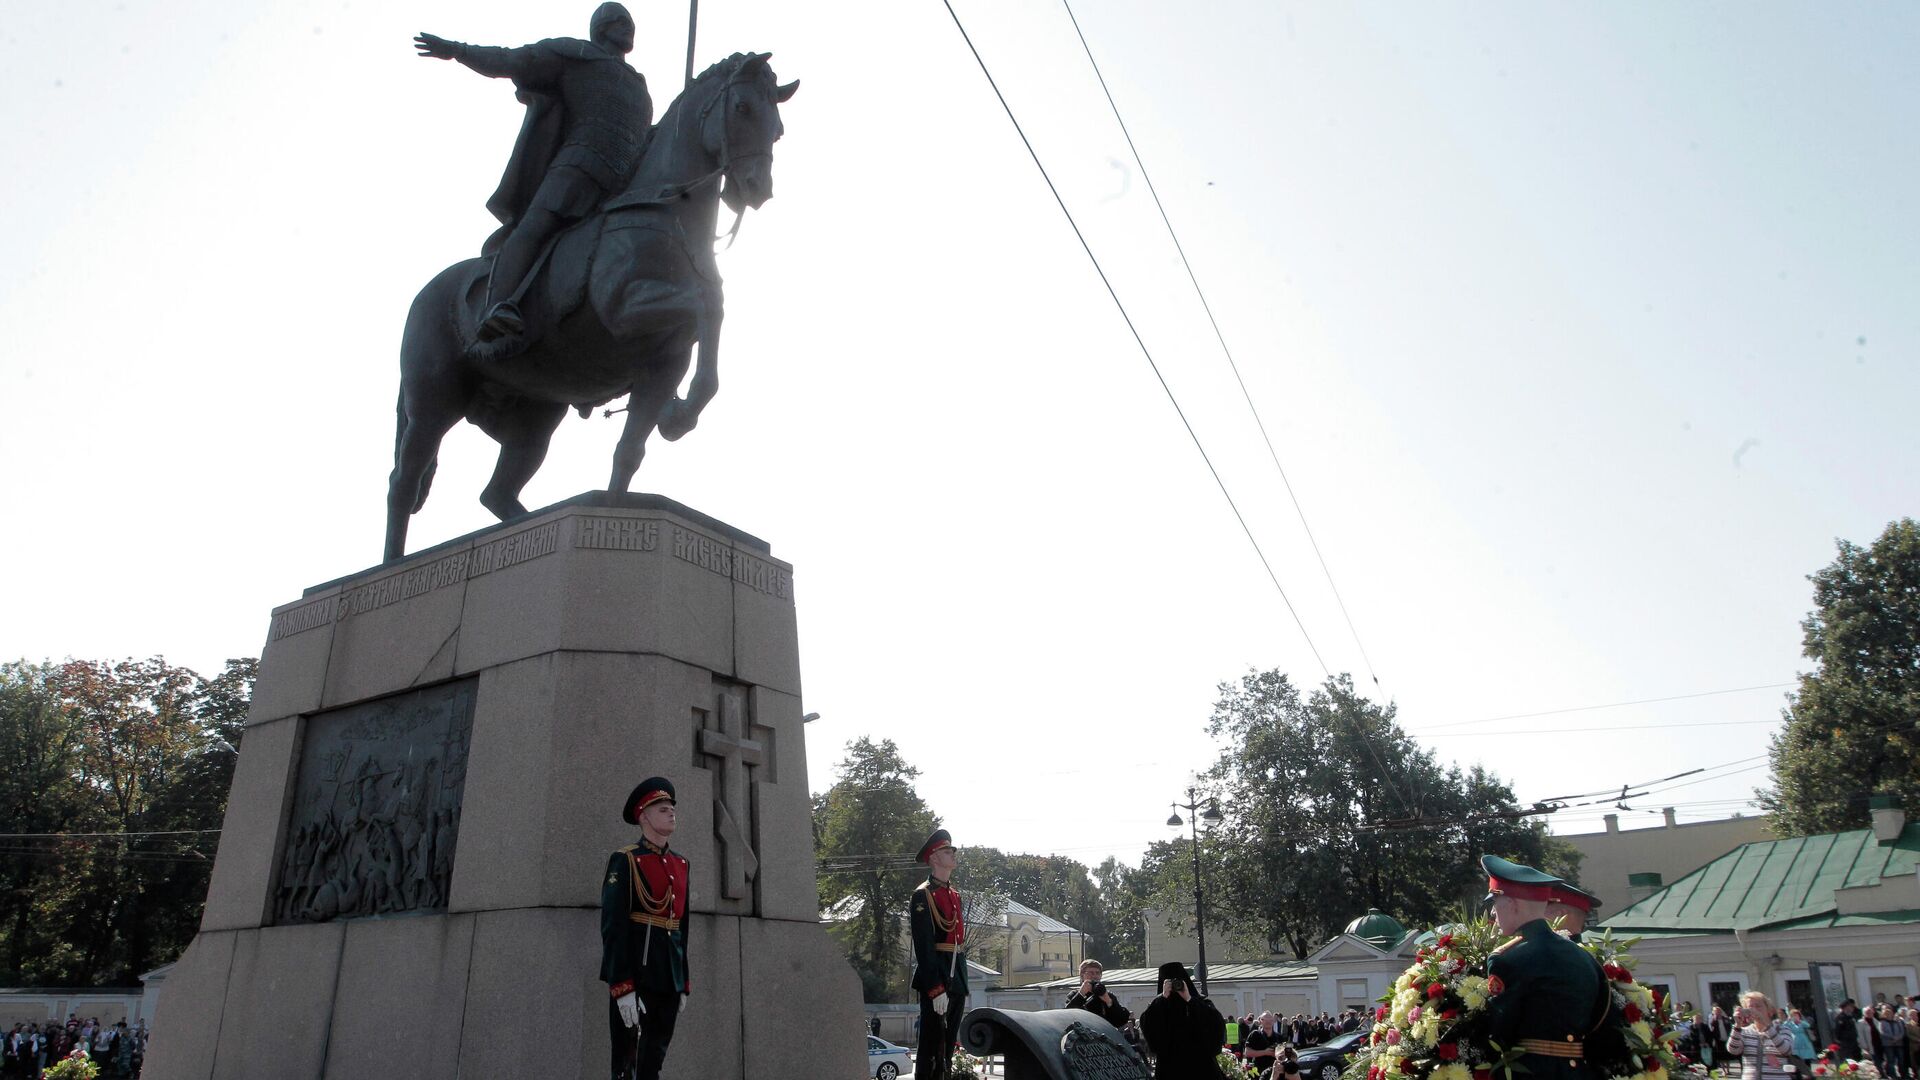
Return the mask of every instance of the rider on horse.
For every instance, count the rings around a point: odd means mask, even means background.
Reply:
[[[610,0],[595,11],[590,24],[590,41],[556,37],[518,48],[472,46],[423,33],[414,39],[422,57],[456,60],[485,76],[511,78],[528,111],[500,186],[486,206],[503,223],[482,248],[494,258],[488,286],[486,312],[476,334],[480,342],[523,333],[526,324],[518,304],[546,246],[565,227],[594,213],[604,201],[625,188],[639,163],[652,122],[652,104],[644,77],[624,61],[634,44],[636,26],[625,6]]]

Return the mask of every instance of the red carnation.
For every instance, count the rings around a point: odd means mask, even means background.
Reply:
[[[1627,1002],[1623,1011],[1626,1020],[1630,1023],[1638,1021],[1642,1018],[1642,1010],[1634,1002]]]
[[[1449,1020],[1457,1019],[1460,1012],[1456,1009],[1446,1009],[1441,1013],[1442,1019]]]
[[[1476,1069],[1472,1071],[1472,1080],[1492,1080],[1492,1069]]]
[[[1442,936],[1438,939],[1437,944],[1444,947],[1449,945],[1453,942],[1453,937],[1450,933]]]
[[[1376,1020],[1384,1020],[1389,1016],[1390,1012],[1389,1007],[1383,1004],[1377,1007],[1376,1014]]]
[[[1444,983],[1438,982],[1433,982],[1427,989],[1427,997],[1437,999],[1444,995],[1446,988]]]
[[[1838,1043],[1828,1045],[1827,1050],[1828,1053],[1838,1053],[1841,1049]]]
[[[1448,1061],[1456,1060],[1459,1055],[1459,1049],[1456,1043],[1447,1042],[1438,1044],[1436,1048],[1436,1054],[1440,1059]]]

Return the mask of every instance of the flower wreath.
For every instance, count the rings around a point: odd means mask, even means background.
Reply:
[[[1504,938],[1488,919],[1441,928],[1435,941],[1417,950],[1415,963],[1399,976],[1376,1010],[1369,1045],[1356,1055],[1345,1080],[1493,1080],[1496,1072],[1511,1080],[1521,1050],[1494,1046],[1489,1036],[1488,1000],[1502,989],[1497,978],[1488,978],[1488,959]],[[1674,1036],[1665,1032],[1664,1005],[1650,988],[1634,981],[1630,969],[1634,959],[1625,952],[1639,939],[1617,940],[1609,933],[1581,944],[1603,967],[1612,999],[1607,1030],[1586,1040],[1586,1059],[1596,1080],[1665,1080],[1682,1065],[1669,1048]]]
[[[1877,1067],[1871,1060],[1847,1059],[1842,1055],[1840,1046],[1836,1043],[1830,1045],[1820,1053],[1812,1068],[1812,1074],[1815,1080],[1881,1080],[1882,1075]]]

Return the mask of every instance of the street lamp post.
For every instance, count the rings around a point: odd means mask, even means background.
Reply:
[[[1202,819],[1210,826],[1217,825],[1223,818],[1215,800],[1210,798],[1203,803],[1199,800],[1197,787],[1190,786],[1187,790],[1188,803],[1173,803],[1175,811],[1166,822],[1168,826],[1176,828],[1184,823],[1178,811],[1184,809],[1191,815],[1187,822],[1191,828],[1191,839],[1194,868],[1194,889],[1197,947],[1196,979],[1201,996],[1208,996],[1204,919],[1204,898],[1198,839],[1198,826]]]

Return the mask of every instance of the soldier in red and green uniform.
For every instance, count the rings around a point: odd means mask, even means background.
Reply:
[[[966,932],[963,900],[949,882],[959,860],[947,829],[935,830],[918,854],[918,861],[929,866],[929,879],[917,887],[910,904],[910,926],[914,957],[913,986],[920,996],[920,1034],[915,1056],[915,1080],[944,1080],[948,1075],[967,994]]]
[[[623,807],[623,820],[642,829],[642,841],[612,853],[603,883],[601,906],[603,949],[601,979],[608,984],[613,1080],[658,1080],[684,996],[688,995],[687,922],[688,861],[667,846],[678,821],[673,784],[655,776],[636,786]]]
[[[1573,898],[1568,883],[1535,869],[1492,855],[1481,859],[1489,880],[1487,900],[1500,931],[1514,936],[1494,950],[1488,961],[1488,1037],[1504,1049],[1519,1049],[1527,1080],[1593,1080],[1596,1071],[1586,1065],[1587,1041],[1607,1022],[1612,994],[1600,964],[1581,947],[1551,929],[1547,919],[1549,904]]]

